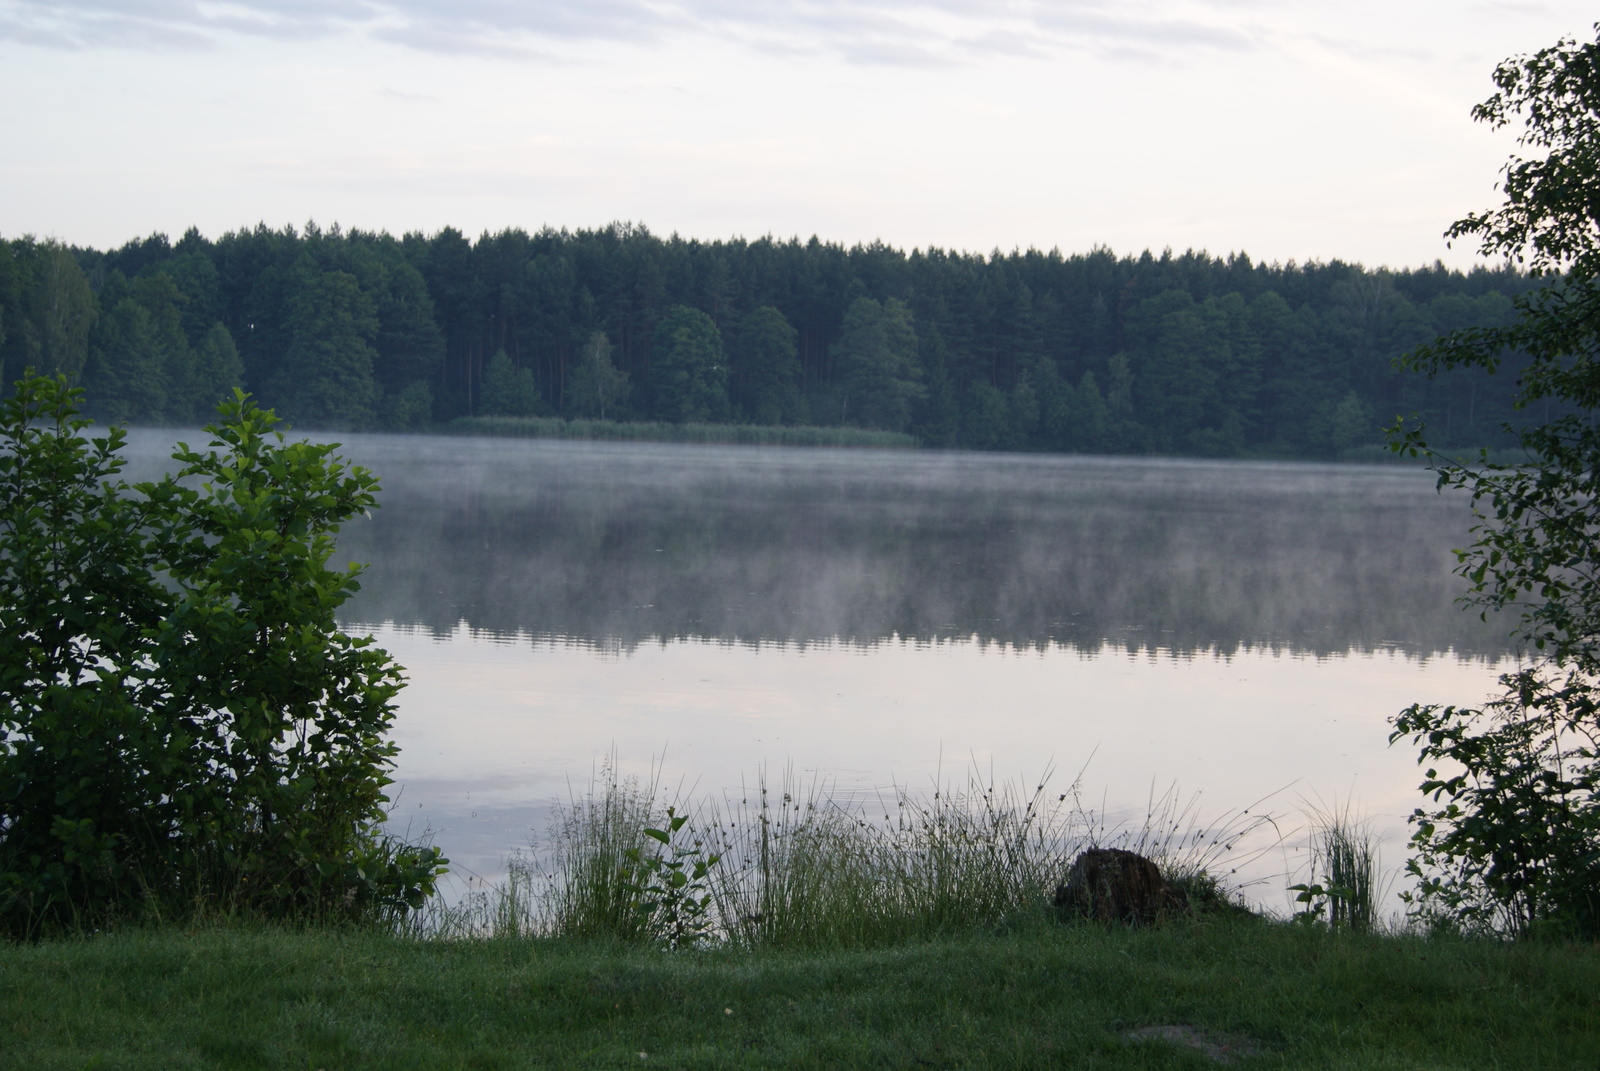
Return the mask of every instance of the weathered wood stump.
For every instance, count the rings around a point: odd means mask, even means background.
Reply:
[[[1118,849],[1089,849],[1079,854],[1073,863],[1064,882],[1057,888],[1053,903],[1062,916],[1089,918],[1103,923],[1150,924],[1166,915],[1187,910],[1187,901],[1182,892],[1167,884],[1155,863],[1134,852]]]

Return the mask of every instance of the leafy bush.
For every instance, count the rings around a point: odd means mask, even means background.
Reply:
[[[1403,894],[1416,916],[1433,926],[1522,936],[1542,930],[1592,936],[1600,932],[1600,764],[1596,763],[1596,692],[1581,677],[1556,688],[1536,670],[1505,676],[1507,693],[1480,709],[1413,705],[1396,719],[1394,739],[1407,734],[1422,745],[1422,761],[1460,771],[1446,775],[1430,764],[1422,790],[1444,806],[1416,810],[1412,846],[1418,853],[1407,865],[1419,882],[1416,891]]]
[[[340,523],[375,506],[373,475],[338,459],[329,445],[284,441],[272,413],[258,409],[242,394],[223,406],[205,453],[178,444],[175,474],[133,487],[120,479],[122,430],[92,439],[64,380],[31,377],[0,408],[0,929],[19,934],[133,914],[242,910],[280,917],[329,912],[350,915],[415,907],[432,891],[443,861],[436,849],[401,845],[379,832],[395,747],[385,739],[403,676],[386,652],[339,631],[333,614],[356,587],[357,568],[328,569]]]
[[[1523,455],[1517,464],[1462,463],[1428,450],[1420,428],[1391,428],[1393,449],[1433,459],[1440,485],[1469,491],[1478,521],[1471,546],[1457,552],[1472,604],[1519,616],[1513,634],[1527,645],[1525,665],[1501,678],[1502,692],[1479,709],[1414,705],[1397,717],[1391,742],[1409,736],[1428,768],[1422,789],[1438,806],[1413,813],[1414,911],[1430,922],[1520,935],[1551,927],[1595,938],[1600,931],[1600,606],[1600,420],[1600,230],[1594,210],[1600,191],[1594,160],[1600,151],[1600,42],[1561,41],[1549,49],[1503,62],[1494,74],[1499,92],[1474,110],[1474,117],[1499,128],[1514,122],[1524,128],[1519,143],[1548,153],[1541,159],[1512,158],[1503,170],[1505,205],[1455,222],[1449,236],[1477,236],[1488,254],[1504,254],[1557,276],[1550,286],[1517,299],[1517,318],[1509,326],[1461,330],[1420,348],[1406,360],[1429,374],[1470,366],[1493,372],[1508,354],[1524,359],[1514,407],[1542,414],[1542,422],[1514,430]]]

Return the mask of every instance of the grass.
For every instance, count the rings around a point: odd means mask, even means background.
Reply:
[[[529,939],[417,940],[369,933],[248,930],[136,931],[30,945],[0,946],[0,1065],[21,1068],[764,1068],[1195,1068],[1218,1066],[1195,1041],[1247,1068],[1426,1069],[1595,1067],[1600,1058],[1600,957],[1592,947],[1373,936],[1264,923],[1189,921],[1146,931],[1038,922],[870,950],[754,951],[734,948],[668,953],[607,943]]]
[[[642,832],[669,817],[654,785],[619,777],[607,765],[589,793],[564,808],[542,853],[524,855],[498,890],[426,916],[407,934],[352,927],[150,926],[34,943],[0,944],[0,1066],[38,1068],[1060,1068],[1525,1069],[1600,1065],[1600,956],[1595,946],[1379,933],[1369,925],[1299,926],[1228,907],[1219,874],[1243,842],[1272,823],[1240,813],[1207,825],[1173,792],[1153,795],[1140,826],[1114,830],[1068,792],[991,784],[973,774],[964,785],[848,805],[786,779],[735,801],[705,802],[665,846]],[[1191,891],[1210,889],[1212,908],[1141,930],[1059,920],[1046,904],[1071,852],[1087,844],[1131,847],[1157,859]],[[725,857],[701,887],[718,939],[669,952],[654,942],[624,886],[638,850]],[[1313,832],[1317,873],[1354,885],[1372,857],[1346,811],[1327,814]]]
[[[549,417],[460,417],[448,423],[447,431],[473,435],[583,440],[637,441],[749,445],[895,448],[915,448],[919,441],[911,435],[862,428],[647,422],[627,422]]]
[[[1053,793],[1048,772],[1034,785],[998,783],[972,770],[963,783],[946,783],[921,793],[897,788],[886,798],[836,800],[826,784],[801,785],[789,771],[775,787],[762,780],[738,799],[676,801],[670,805],[688,818],[669,846],[650,840],[647,828],[666,829],[668,804],[654,785],[619,777],[608,762],[585,794],[560,808],[543,850],[515,856],[500,884],[447,907],[435,906],[414,924],[417,934],[438,936],[601,937],[637,942],[660,930],[665,910],[641,913],[624,891],[635,874],[636,857],[718,862],[665,906],[703,912],[712,939],[745,948],[779,949],[884,947],[1029,917],[1050,901],[1072,858],[1086,847],[1123,847],[1149,857],[1202,908],[1239,910],[1222,880],[1235,855],[1276,843],[1272,817],[1239,812],[1208,823],[1198,819],[1198,797],[1183,801],[1175,790],[1152,796],[1138,826],[1109,828],[1102,813],[1083,807],[1076,784]]]
[[[1306,920],[1326,921],[1332,927],[1367,932],[1379,925],[1379,904],[1384,891],[1379,885],[1378,847],[1370,823],[1353,814],[1347,800],[1343,805],[1335,804],[1332,809],[1311,808],[1308,867],[1311,875],[1310,883],[1294,887],[1301,890],[1299,901],[1308,905],[1299,915]]]

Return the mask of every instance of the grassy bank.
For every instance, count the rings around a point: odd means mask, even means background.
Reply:
[[[1336,927],[1270,920],[1241,910],[1205,879],[1262,820],[1240,814],[1201,824],[1173,792],[1152,800],[1142,828],[1109,831],[1065,793],[979,781],[853,807],[785,780],[722,806],[705,801],[689,815],[666,809],[653,785],[617,777],[609,764],[590,791],[563,810],[540,865],[527,858],[493,893],[426,913],[407,937],[368,929],[158,926],[0,947],[0,1067],[59,1068],[1200,1068],[1213,1066],[1352,1069],[1591,1068],[1600,1063],[1600,949],[1584,946],[1364,933],[1355,898],[1325,914]],[[1085,843],[1121,843],[1162,859],[1195,908],[1145,930],[1058,920],[1047,904],[1062,861]],[[1372,860],[1347,812],[1335,812],[1313,834],[1312,878],[1342,884]],[[714,849],[721,862],[673,887],[671,864],[687,874]],[[677,941],[662,908],[704,927]]]
[[[1110,829],[1101,814],[1081,804],[1078,781],[1057,794],[1048,769],[1036,783],[996,781],[976,769],[920,793],[901,788],[869,799],[834,796],[830,783],[799,781],[790,770],[769,786],[763,773],[741,798],[679,798],[670,805],[658,785],[623,776],[607,760],[586,792],[558,808],[549,835],[534,851],[513,856],[501,881],[450,906],[435,902],[411,922],[416,933],[437,937],[577,937],[675,945],[721,942],[766,951],[881,948],[1029,917],[1051,898],[1070,861],[1087,847],[1126,848],[1156,861],[1197,911],[1243,912],[1231,889],[1219,880],[1279,842],[1273,817],[1247,809],[1200,820],[1198,795],[1183,799],[1175,788],[1148,798],[1142,824]]]
[[[220,930],[136,932],[0,948],[0,1065],[21,1068],[521,1068],[525,1067],[882,1068],[1208,1067],[1422,1069],[1594,1067],[1600,1059],[1600,953],[1587,947],[1364,936],[1262,922],[1183,922],[1147,931],[1038,923],[873,951],[795,952],[706,951],[667,953],[602,944],[521,940],[424,941],[374,935]]]
[[[915,448],[919,440],[909,435],[860,428],[643,422],[627,422],[537,417],[461,417],[450,422],[446,429],[453,433],[488,436],[582,440],[667,442],[748,445],[896,448]]]

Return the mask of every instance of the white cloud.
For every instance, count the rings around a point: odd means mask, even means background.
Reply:
[[[1046,54],[1068,50],[1110,55],[1180,56],[1189,49],[1245,51],[1258,46],[1258,35],[1237,25],[1237,16],[1226,3],[1107,3],[1096,0],[795,0],[755,3],[724,0],[455,0],[326,0],[314,3],[291,0],[0,0],[0,40],[61,49],[122,48],[162,50],[216,47],[232,37],[302,40],[351,34],[431,53],[513,57],[548,52],[552,46],[573,42],[647,43],[681,35],[724,38],[768,52],[831,55],[867,65],[945,65],[997,54]]]
[[[0,235],[31,231],[98,246],[195,223],[209,234],[253,220],[335,219],[371,230],[585,226],[625,217],[704,238],[769,232],[977,250],[1018,246],[1245,249],[1263,259],[1334,257],[1405,265],[1450,256],[1439,236],[1448,221],[1494,201],[1493,179],[1512,141],[1470,122],[1496,61],[1584,30],[1592,14],[1575,0],[1548,0],[1546,13],[1448,0],[620,0],[530,2],[399,0],[0,0],[0,120],[13,150],[0,159]]]

